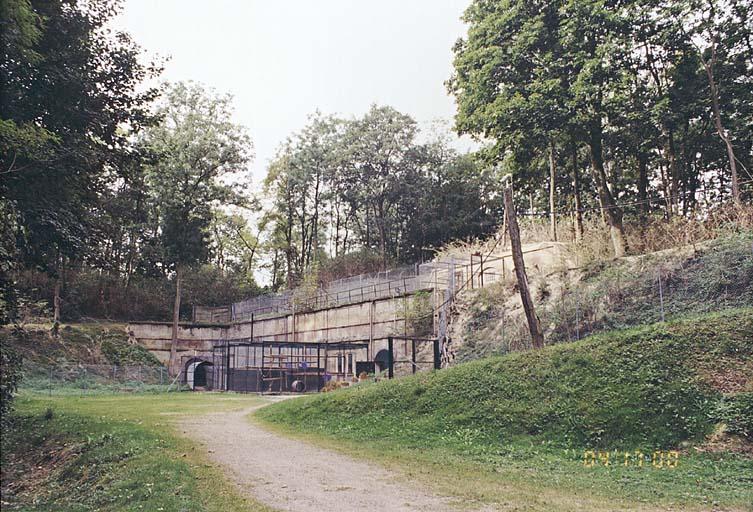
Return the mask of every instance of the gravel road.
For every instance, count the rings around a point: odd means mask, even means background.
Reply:
[[[434,495],[390,471],[372,464],[356,460],[342,454],[278,435],[262,428],[246,416],[256,408],[188,418],[179,423],[187,436],[201,443],[212,461],[218,463],[246,494],[276,509],[287,511],[343,512],[384,510],[393,512],[404,511],[435,511],[458,510],[451,505],[451,499]]]

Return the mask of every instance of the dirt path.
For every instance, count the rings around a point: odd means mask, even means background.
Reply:
[[[202,443],[208,451],[209,458],[220,464],[245,493],[274,508],[287,511],[327,511],[334,512],[383,510],[388,511],[433,511],[456,510],[449,499],[430,494],[385,469],[350,458],[344,455],[269,432],[248,420],[245,416],[262,405],[241,411],[214,414],[187,419],[180,423],[186,435]]]

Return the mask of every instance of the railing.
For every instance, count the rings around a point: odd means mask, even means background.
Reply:
[[[502,259],[502,272],[504,273],[504,258],[510,258],[510,254],[475,259],[450,258],[446,260],[402,267],[385,271],[343,278],[332,282],[321,288],[308,291],[302,288],[283,292],[255,297],[223,307],[211,307],[195,306],[194,311],[194,321],[201,323],[223,323],[247,321],[254,317],[275,314],[286,314],[296,311],[307,311],[400,296],[423,290],[448,290],[454,282],[453,294],[463,288],[481,287],[501,279],[504,275],[482,266]],[[525,253],[549,249],[551,245],[531,250]]]

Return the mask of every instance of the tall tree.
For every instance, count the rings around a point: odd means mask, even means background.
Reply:
[[[243,205],[247,202],[242,193],[243,175],[251,158],[252,145],[250,139],[242,127],[232,122],[231,96],[219,96],[197,84],[178,83],[170,87],[158,112],[162,122],[146,131],[142,143],[154,156],[154,161],[147,169],[147,179],[154,210],[154,219],[164,250],[164,270],[174,272],[176,288],[170,361],[170,368],[175,372],[177,360],[177,332],[181,300],[181,283],[185,269],[190,265],[205,262],[209,256],[209,243],[212,209],[229,204]]]
[[[159,67],[140,63],[138,46],[124,33],[111,33],[106,24],[117,14],[118,1],[100,0],[92,2],[9,0],[0,7],[2,30],[2,60],[0,64],[0,174],[0,197],[15,229],[16,250],[25,265],[42,269],[55,277],[55,317],[59,318],[59,296],[64,269],[70,262],[84,260],[96,244],[101,224],[98,215],[110,180],[109,173],[112,163],[131,148],[131,135],[150,122],[149,105],[157,92],[153,89],[136,93],[139,83],[159,73]]]

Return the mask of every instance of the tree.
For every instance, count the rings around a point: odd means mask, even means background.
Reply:
[[[344,137],[344,156],[346,160],[342,167],[344,181],[349,184],[348,195],[353,204],[361,210],[363,217],[356,220],[363,244],[368,247],[375,244],[381,256],[385,269],[390,253],[395,253],[395,215],[399,198],[409,192],[402,186],[408,181],[415,166],[413,147],[418,128],[414,120],[390,107],[379,107],[374,104],[364,117],[348,124]]]
[[[729,86],[725,92],[733,99],[737,94],[750,115],[753,62],[753,49],[751,42],[753,35],[753,27],[750,22],[751,9],[749,4],[737,1],[699,0],[687,1],[687,10],[683,3],[671,6],[667,13],[676,20],[673,27],[685,33],[697,52],[708,82],[708,96],[711,109],[711,115],[717,134],[724,144],[728,160],[733,201],[738,205],[742,204],[738,174],[738,159],[735,154],[734,141],[734,130],[729,129],[722,117],[734,118],[726,110],[721,84],[726,82]],[[749,116],[746,125],[751,125]]]
[[[178,83],[171,86],[166,93],[164,102],[158,111],[161,123],[146,130],[142,143],[155,158],[147,168],[147,179],[154,210],[154,219],[164,251],[164,270],[174,271],[176,288],[170,361],[170,369],[175,372],[177,361],[177,332],[181,300],[181,286],[182,274],[189,265],[206,262],[209,256],[209,240],[213,209],[228,204],[245,205],[246,201],[240,191],[242,180],[229,181],[231,177],[237,177],[246,171],[251,157],[251,141],[243,128],[231,121],[231,96],[219,96],[197,84]]]
[[[98,215],[108,186],[110,165],[131,148],[130,135],[151,122],[148,106],[157,93],[153,88],[137,93],[137,85],[159,73],[159,66],[140,63],[140,48],[124,33],[112,33],[105,27],[117,11],[118,2],[103,0],[88,2],[10,0],[1,4],[2,52],[0,94],[2,118],[0,122],[0,197],[16,231],[14,251],[24,265],[39,268],[55,276],[55,320],[59,319],[60,295],[65,267],[72,262],[85,260],[96,243],[100,227]]]
[[[497,224],[501,198],[494,193],[494,172],[480,170],[475,159],[467,155],[458,155],[440,135],[424,144],[416,142],[418,132],[414,119],[389,107],[373,107],[361,118],[346,120],[316,114],[302,131],[292,135],[281,147],[276,158],[269,167],[265,185],[265,194],[273,200],[262,220],[263,231],[267,234],[264,246],[271,259],[271,268],[274,287],[284,284],[290,287],[300,282],[316,266],[326,261],[325,276],[340,275],[343,270],[356,268],[373,270],[374,253],[381,259],[380,270],[393,261],[412,262],[423,257],[425,251],[457,238],[472,238],[490,232]]]
[[[622,234],[621,215],[608,188],[603,165],[601,123],[603,108],[596,91],[604,79],[599,60],[605,52],[597,41],[583,42],[573,19],[595,27],[586,33],[597,34],[604,31],[580,3],[530,2],[519,0],[507,0],[499,2],[475,2],[466,11],[464,19],[470,26],[468,38],[455,44],[454,74],[447,85],[458,101],[456,127],[460,133],[468,133],[496,140],[502,153],[531,153],[529,159],[517,168],[523,179],[535,179],[538,173],[534,164],[538,158],[545,158],[548,166],[548,203],[551,238],[556,239],[557,146],[578,137],[591,147],[593,173],[605,211],[615,230],[615,253],[624,254],[624,238]],[[587,133],[589,137],[575,136],[579,133]]]

